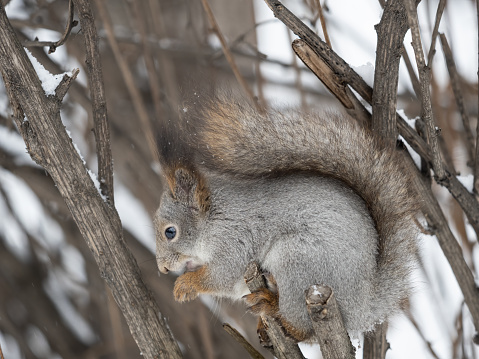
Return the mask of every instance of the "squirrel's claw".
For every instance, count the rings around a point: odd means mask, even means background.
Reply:
[[[269,316],[274,317],[278,314],[279,306],[279,298],[278,294],[271,291],[265,288],[260,288],[259,290],[247,295],[243,296],[243,298],[248,308],[246,309],[250,312],[257,315],[265,315]]]

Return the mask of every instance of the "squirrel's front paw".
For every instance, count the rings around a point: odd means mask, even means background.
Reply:
[[[193,300],[198,297],[199,293],[193,283],[194,283],[192,275],[195,272],[187,272],[176,279],[173,292],[175,300],[179,302],[184,302]]]
[[[272,317],[276,317],[278,313],[279,307],[279,298],[278,294],[271,291],[265,288],[260,288],[259,290],[247,295],[243,296],[249,312],[259,315],[266,315]]]

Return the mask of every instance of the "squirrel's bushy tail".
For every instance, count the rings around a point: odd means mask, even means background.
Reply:
[[[202,165],[220,172],[228,172],[237,176],[257,177],[276,176],[297,171],[314,171],[340,180],[356,191],[365,201],[375,223],[379,237],[378,248],[377,292],[371,303],[382,301],[381,308],[397,308],[400,302],[406,298],[410,287],[408,275],[414,262],[417,230],[413,220],[419,203],[410,188],[411,182],[401,154],[394,148],[386,145],[368,130],[346,115],[336,113],[306,114],[290,111],[267,111],[261,113],[247,104],[219,98],[214,98],[207,104],[187,108],[193,147],[197,147],[198,159]],[[383,313],[380,317],[385,318],[389,313]]]

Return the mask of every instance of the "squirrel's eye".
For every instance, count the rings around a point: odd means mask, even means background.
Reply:
[[[177,233],[177,232],[176,228],[171,226],[171,227],[166,228],[165,233],[166,238],[169,240],[170,240],[174,239]]]

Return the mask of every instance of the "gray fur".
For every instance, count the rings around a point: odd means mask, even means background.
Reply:
[[[351,119],[337,114],[310,115],[293,112],[260,114],[247,105],[216,99],[198,110],[188,120],[189,131],[195,138],[189,140],[195,154],[191,161],[208,191],[210,205],[206,211],[195,209],[195,204],[179,201],[170,191],[166,191],[155,219],[158,233],[157,258],[159,266],[174,270],[182,269],[188,261],[193,267],[207,264],[211,269],[217,295],[238,299],[248,292],[243,282],[243,275],[248,263],[255,260],[277,280],[281,315],[298,329],[309,332],[311,328],[304,302],[304,292],[311,284],[327,284],[335,291],[347,329],[352,333],[364,332],[397,311],[409,292],[409,273],[414,263],[416,229],[412,220],[416,207],[415,197],[408,187],[408,175],[402,164],[402,157],[393,149],[385,146],[369,132],[358,125]],[[165,227],[172,224],[179,229],[178,238],[171,242],[160,239]]]

